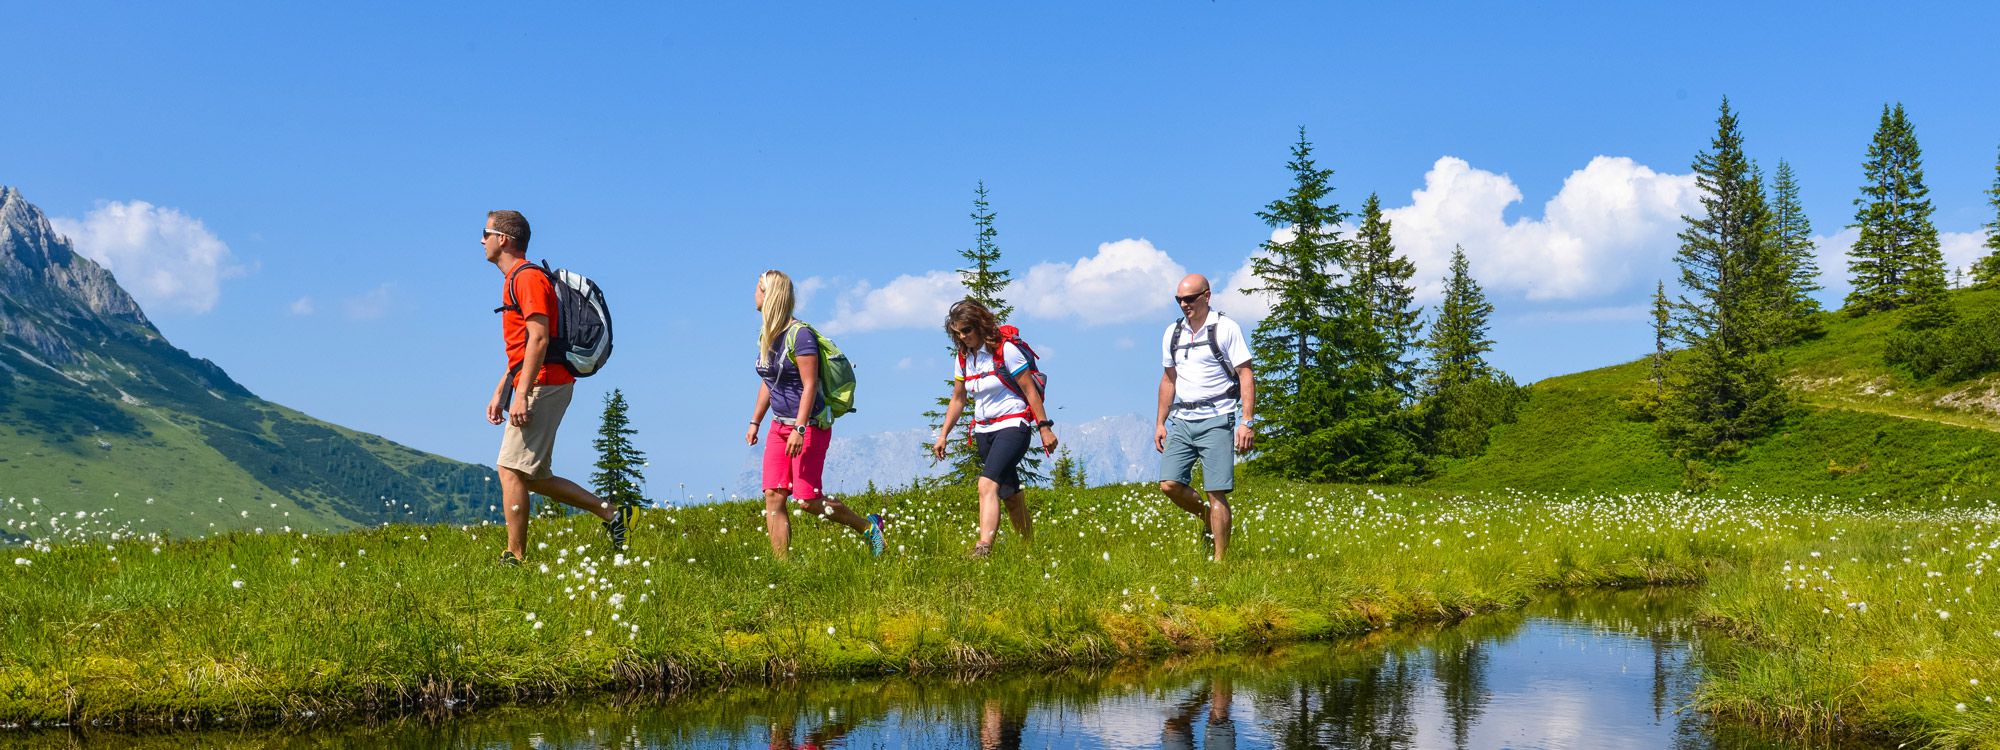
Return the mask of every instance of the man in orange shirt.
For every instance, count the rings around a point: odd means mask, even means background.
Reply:
[[[497,385],[485,413],[490,424],[506,424],[497,464],[508,536],[502,562],[517,565],[525,558],[530,491],[591,513],[601,518],[615,550],[625,549],[626,524],[623,514],[579,485],[553,474],[551,464],[555,435],[570,400],[575,377],[560,364],[545,362],[559,306],[553,280],[539,269],[525,268],[531,228],[523,215],[513,210],[489,211],[481,239],[486,259],[504,274],[502,319],[509,369]]]

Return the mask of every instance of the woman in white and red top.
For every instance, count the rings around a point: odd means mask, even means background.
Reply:
[[[1000,504],[1005,503],[1013,528],[1025,540],[1032,540],[1031,522],[1018,469],[1029,448],[1032,434],[1038,429],[1045,452],[1052,452],[1059,445],[1031,372],[1029,354],[1002,337],[997,319],[984,305],[969,298],[953,305],[944,326],[958,352],[951,399],[933,449],[937,458],[944,459],[949,433],[964,411],[968,393],[975,402],[971,429],[982,467],[977,484],[980,504],[978,541],[971,554],[978,558],[989,554],[998,528]]]

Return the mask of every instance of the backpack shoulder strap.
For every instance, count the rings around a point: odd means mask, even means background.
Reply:
[[[1012,343],[1028,362],[1028,366],[1031,371],[1036,369],[1031,349],[1019,339],[1002,336],[992,350],[994,375],[1009,391],[1026,403],[1027,397],[1012,373],[1007,370],[1004,359],[1004,347],[1008,344]]]
[[[782,358],[795,361],[799,334],[802,329],[809,329],[808,325],[795,319],[788,326],[785,346],[782,351]]]
[[[1208,337],[1208,345],[1216,359],[1222,366],[1225,371],[1230,370],[1230,363],[1216,339],[1216,327],[1214,323],[1210,323],[1206,328],[1206,332]]]
[[[1179,343],[1181,339],[1182,325],[1182,319],[1177,317],[1171,325],[1172,332],[1168,351],[1170,359],[1177,357],[1179,349]]]
[[[552,282],[554,277],[546,268],[525,262],[508,273],[505,285],[505,305],[494,309],[495,314],[505,311],[521,312],[517,296],[514,290],[516,279],[521,271],[532,267],[550,276]]]

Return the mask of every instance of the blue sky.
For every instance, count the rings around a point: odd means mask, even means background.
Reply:
[[[1223,2],[1155,4],[625,6],[583,10],[538,4],[465,11],[425,8],[16,4],[0,29],[0,184],[15,185],[119,275],[175,344],[216,361],[262,397],[451,457],[490,464],[499,436],[480,414],[502,366],[496,316],[499,274],[480,259],[474,235],[488,208],[521,209],[537,230],[532,253],[601,279],[614,305],[620,344],[611,368],[583,385],[558,455],[558,472],[586,476],[597,400],[613,386],[627,392],[658,496],[734,484],[753,392],[751,286],[767,266],[815,281],[801,317],[831,326],[861,367],[863,410],[839,426],[846,434],[914,428],[949,371],[933,307],[947,291],[936,282],[973,238],[968,212],[974,183],[988,183],[1026,335],[1045,352],[1061,421],[1150,411],[1173,274],[1200,270],[1225,285],[1270,231],[1254,213],[1286,188],[1286,149],[1304,125],[1347,208],[1378,191],[1422,280],[1434,285],[1452,243],[1463,244],[1496,306],[1494,361],[1523,381],[1628,360],[1651,347],[1640,307],[1670,263],[1692,155],[1706,145],[1721,96],[1738,106],[1752,156],[1794,164],[1836,295],[1846,270],[1838,255],[1868,140],[1884,102],[1902,101],[1916,122],[1947,253],[1967,260],[1992,214],[1984,199],[2000,144],[2000,57],[1988,35],[2000,12],[1981,6],[1485,4],[1386,7]],[[1251,317],[1255,305],[1226,297],[1217,307]]]

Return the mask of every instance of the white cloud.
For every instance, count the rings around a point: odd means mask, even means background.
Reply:
[[[1633,305],[1596,307],[1576,309],[1548,310],[1529,313],[1517,317],[1518,321],[1536,323],[1575,323],[1618,322],[1646,320],[1651,311],[1650,303]]]
[[[1009,287],[1016,295],[1020,308],[1037,318],[1051,319],[1074,318],[1085,325],[1120,323],[1157,316],[1164,320],[1171,317],[1171,298],[1176,285],[1187,273],[1185,267],[1144,239],[1127,239],[1099,244],[1096,255],[1069,263],[1055,262],[1038,264],[1030,269],[1022,282]]]
[[[201,314],[212,310],[219,298],[221,280],[242,274],[226,243],[207,230],[202,221],[170,208],[161,208],[143,201],[102,202],[81,220],[51,218],[52,226],[72,240],[78,252],[113,272],[120,284],[150,312],[168,311]]]
[[[355,320],[375,320],[385,316],[391,311],[393,283],[385,283],[368,292],[348,299],[343,302],[343,309],[348,318]]]
[[[1260,251],[1243,262],[1215,292],[1211,297],[1211,306],[1238,320],[1239,324],[1247,330],[1268,315],[1273,304],[1271,295],[1261,292],[1246,294],[1243,290],[1259,285],[1252,269],[1252,259],[1261,255]],[[1288,237],[1290,230],[1281,230],[1273,235],[1276,240],[1280,233]]]
[[[299,316],[308,316],[316,313],[316,307],[313,299],[309,296],[302,296],[289,305],[289,310],[292,315]]]
[[[908,370],[913,366],[914,362],[911,357],[904,357],[899,360],[895,366],[896,369],[901,370]]]
[[[1941,251],[1946,265],[1948,277],[1952,270],[1963,270],[1967,276],[1969,284],[1970,268],[1973,263],[1991,251],[1983,245],[1987,238],[1985,231],[1977,232],[1941,232],[1939,236]]]
[[[957,273],[952,271],[933,271],[921,276],[903,275],[878,288],[865,281],[858,283],[836,300],[834,316],[821,327],[828,334],[907,328],[911,329],[941,326],[945,314],[951,304],[965,296]]]
[[[1545,204],[1542,218],[1505,221],[1504,211],[1524,196],[1508,176],[1474,168],[1463,159],[1447,156],[1437,160],[1408,206],[1385,209],[1397,248],[1416,264],[1419,300],[1438,299],[1454,245],[1464,246],[1473,274],[1488,292],[1516,292],[1531,300],[1580,299],[1618,292],[1640,270],[1657,270],[1674,255],[1682,216],[1700,211],[1694,176],[1660,173],[1625,157],[1599,156],[1567,177],[1560,192]]]
[[[794,309],[796,313],[802,314],[809,309],[809,305],[816,299],[818,293],[830,283],[826,278],[815,276],[797,281],[794,285]]]

